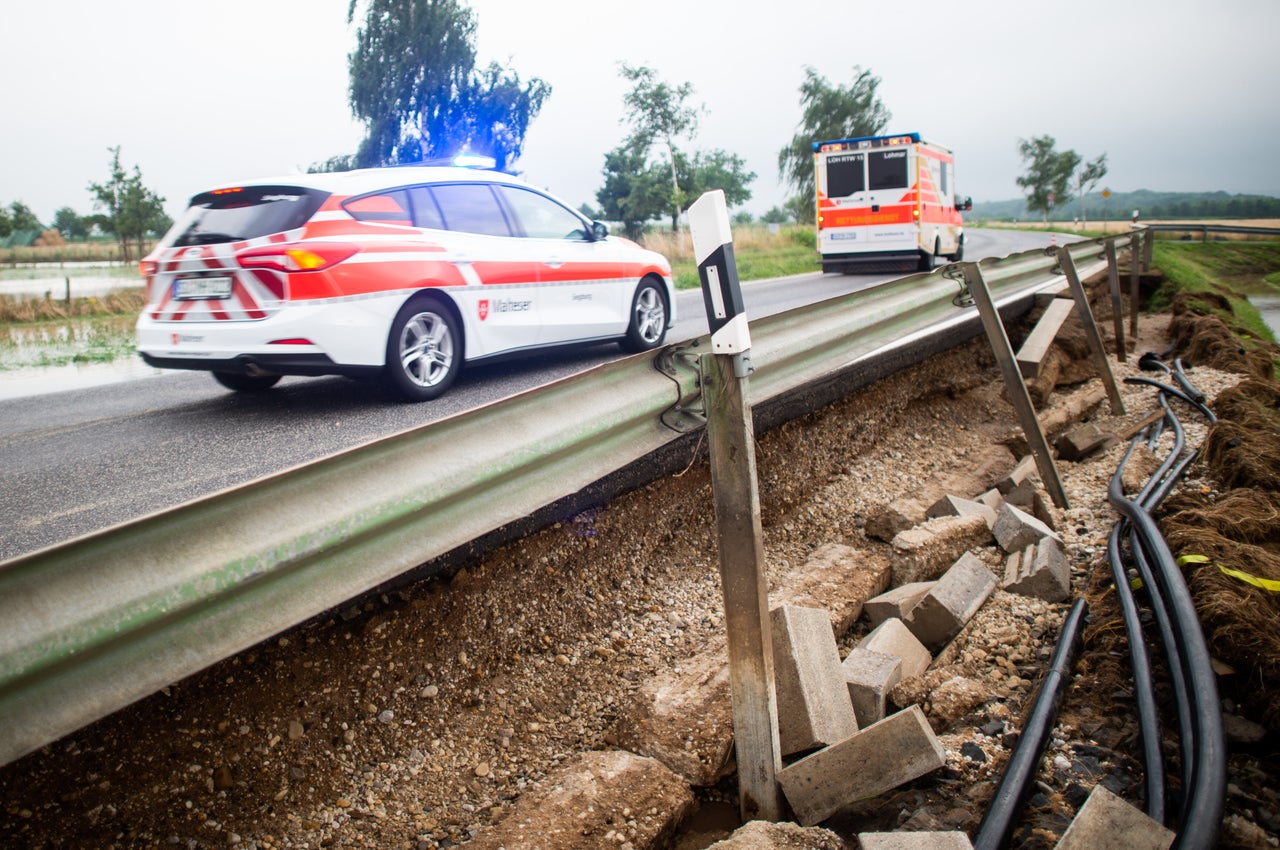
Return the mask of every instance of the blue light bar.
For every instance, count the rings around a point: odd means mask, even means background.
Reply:
[[[493,169],[496,167],[496,159],[489,156],[467,153],[461,153],[454,157],[452,161],[453,165],[457,167],[470,168]]]

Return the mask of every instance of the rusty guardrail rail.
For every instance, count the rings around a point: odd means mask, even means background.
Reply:
[[[696,353],[709,347],[705,337],[653,353],[623,359],[487,406],[0,564],[0,763],[7,763],[157,690],[582,490],[701,427]],[[751,404],[792,397],[793,410],[819,406],[826,398],[812,387],[830,386],[879,357],[899,368],[982,332],[974,308],[957,302],[961,284],[950,266],[761,319],[753,324]],[[1001,309],[1029,307],[1034,292],[1060,279],[1053,252],[1031,251],[979,264]],[[1104,239],[1069,247],[1082,276],[1105,267]],[[1109,237],[1119,248],[1136,237]]]

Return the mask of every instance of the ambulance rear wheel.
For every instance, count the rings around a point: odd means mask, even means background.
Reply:
[[[919,271],[932,271],[936,264],[936,259],[940,249],[940,243],[936,241],[932,252],[921,251],[919,265]]]
[[[958,240],[956,250],[948,259],[952,262],[959,262],[963,260],[964,248],[964,239],[962,235]]]

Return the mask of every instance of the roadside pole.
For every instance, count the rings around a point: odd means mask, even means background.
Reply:
[[[750,339],[737,272],[724,193],[720,190],[703,194],[689,209],[690,226],[711,333],[712,353],[701,356],[701,367],[715,507],[732,690],[734,734],[739,783],[741,819],[781,820],[782,804],[776,776],[781,766],[773,660],[754,447],[754,425],[747,397]]]

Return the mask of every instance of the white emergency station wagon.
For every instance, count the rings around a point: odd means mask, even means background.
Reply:
[[[226,387],[244,392],[268,389],[284,375],[342,375],[383,380],[402,399],[418,402],[440,396],[455,379],[463,363],[552,347],[616,341],[632,353],[659,347],[675,319],[675,294],[669,262],[662,256],[615,236],[550,195],[509,174],[456,167],[394,167],[243,182],[201,192],[141,266],[149,300],[137,323],[137,351],[155,367],[209,371]]]

